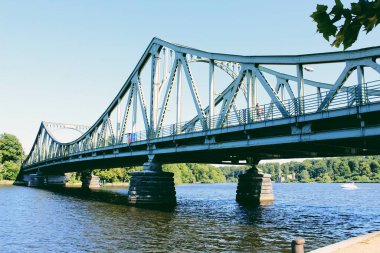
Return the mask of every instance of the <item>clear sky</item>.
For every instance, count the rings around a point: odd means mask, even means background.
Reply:
[[[281,1],[270,0],[262,1],[226,1],[220,0],[164,1],[68,0],[64,1],[46,0],[0,0],[0,133],[6,132],[14,134],[19,137],[26,152],[31,148],[41,120],[92,125],[110,103],[129,75],[150,41],[155,36],[177,43],[213,52],[253,55],[298,54],[334,51],[343,50],[332,48],[316,31],[316,26],[309,17],[318,3],[333,4],[334,0],[326,1],[303,1],[299,0]],[[380,28],[366,36],[362,35],[352,49],[380,45]]]

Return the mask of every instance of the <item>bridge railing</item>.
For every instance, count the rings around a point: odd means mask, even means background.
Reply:
[[[202,121],[197,121],[190,124],[190,121],[163,126],[158,133],[154,132],[150,133],[146,131],[141,131],[134,133],[129,133],[124,136],[121,143],[126,144],[130,144],[148,140],[184,134],[200,132],[212,129],[225,128],[242,125],[262,122],[289,117],[299,116],[316,113],[322,102],[326,97],[330,91],[326,91],[315,94],[307,95],[300,99],[289,99],[281,101],[288,114],[287,116],[284,116],[275,103],[270,103],[262,105],[258,107],[249,108],[238,110],[231,110],[222,121],[223,115],[216,115],[210,119],[206,119]],[[380,80],[365,83],[361,86],[363,92],[359,92],[360,85],[351,86],[341,90],[336,94],[331,102],[324,111],[330,111],[339,109],[359,106],[363,106],[367,104],[376,103],[380,103]],[[69,155],[78,153],[79,149],[75,146],[71,146],[66,149],[64,149],[55,156],[46,156],[43,161],[51,159],[61,158]],[[102,148],[116,145],[115,140],[111,138],[104,142],[97,148]],[[93,150],[90,146],[81,150]],[[362,94],[362,99],[360,99],[360,94]]]
[[[224,120],[223,124],[218,126],[221,120],[222,115],[217,115],[205,121],[207,129],[204,129],[202,122],[197,121],[189,127],[189,122],[183,122],[179,125],[174,124],[163,126],[158,134],[154,135],[150,135],[150,139],[166,137],[181,134],[199,132],[211,129],[210,126],[213,126],[212,129],[223,128],[246,124],[267,121],[283,118],[285,117],[273,102],[256,107],[243,109],[230,112]],[[380,102],[380,80],[373,81],[363,84],[364,101],[360,105],[359,94],[359,85],[351,86],[339,91],[334,97],[334,98],[325,111],[330,111],[339,109]],[[282,102],[289,115],[288,117],[292,117],[316,113],[319,107],[330,91],[325,91],[315,94],[307,95],[300,99],[291,99],[283,100]],[[146,134],[142,134],[138,133],[137,141],[143,141],[148,139]],[[182,130],[184,126],[187,126],[184,131]]]
[[[366,86],[365,93],[367,96],[367,103],[376,103],[380,102],[380,82],[372,82],[371,84],[367,85]]]
[[[146,131],[142,131],[134,133],[134,138],[130,139],[127,137],[124,138],[123,143],[129,143],[153,139],[167,137],[182,134],[193,133],[211,129],[210,126],[213,126],[212,129],[231,127],[240,125],[273,120],[283,118],[285,117],[273,102],[255,107],[232,111],[226,117],[222,126],[217,126],[221,119],[222,115],[216,115],[210,119],[204,121],[207,124],[202,124],[204,122],[198,121],[188,127],[190,121],[183,122],[179,124],[164,125],[158,133],[147,133]],[[329,92],[329,90],[315,94],[305,95],[302,99],[288,99],[282,101],[285,108],[289,113],[289,117],[305,115],[315,113]],[[326,111],[330,111],[344,108],[353,107],[360,105],[358,91],[359,86],[351,86],[337,93]],[[363,87],[365,100],[364,104],[380,102],[380,80],[363,84]],[[208,129],[204,129],[204,125],[206,125]],[[187,127],[183,130],[186,125]]]

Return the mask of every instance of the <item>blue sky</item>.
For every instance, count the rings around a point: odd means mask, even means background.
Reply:
[[[317,3],[333,4],[333,1],[277,1],[273,0],[261,1],[239,1],[207,0],[179,1],[118,1],[74,0],[70,1],[40,0],[31,1],[13,0],[0,0],[0,133],[5,132],[14,134],[20,138],[26,152],[30,150],[41,120],[91,125],[107,107],[133,69],[152,37],[157,36],[169,41],[213,52],[253,55],[300,54],[343,50],[331,47],[316,31],[316,27],[309,16],[314,10]],[[366,36],[362,35],[352,49],[379,45],[380,33],[378,28]]]

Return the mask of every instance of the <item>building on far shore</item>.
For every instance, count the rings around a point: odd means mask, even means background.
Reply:
[[[277,177],[276,181],[277,183],[281,183],[289,180],[291,181],[296,180],[296,175],[293,171],[293,173],[286,175],[282,175]]]

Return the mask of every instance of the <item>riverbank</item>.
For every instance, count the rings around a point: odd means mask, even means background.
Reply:
[[[1,180],[0,183],[0,185],[13,185],[14,181],[10,180]]]
[[[115,183],[106,183],[100,186],[103,187],[129,187],[129,183],[117,182]],[[67,182],[65,186],[68,187],[81,187],[82,185],[82,183],[80,182]],[[1,180],[0,183],[0,185],[13,185],[14,183],[14,181],[10,180]]]
[[[129,183],[124,182],[126,183],[120,182],[117,182],[113,183],[106,183],[101,186],[106,187],[129,187]]]
[[[101,187],[129,187],[129,183],[120,182],[116,182],[114,183],[106,183],[101,185]],[[82,183],[80,182],[67,182],[66,185],[66,187],[81,187]]]
[[[66,182],[65,186],[68,187],[81,187],[82,185],[82,183],[80,182]]]
[[[379,252],[380,248],[380,231],[375,232],[351,238],[347,240],[330,245],[310,252],[311,253],[343,253],[341,252],[348,253],[356,253],[360,252],[365,253],[374,253]]]

